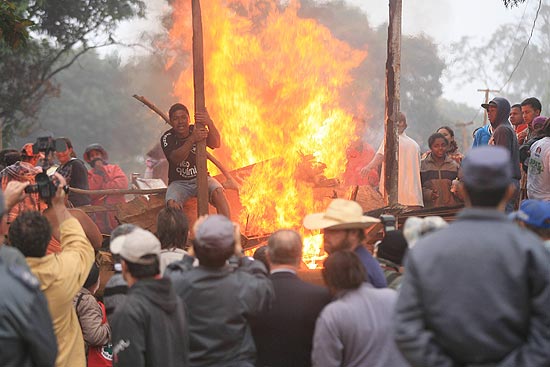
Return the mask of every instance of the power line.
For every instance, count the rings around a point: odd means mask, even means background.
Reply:
[[[509,82],[518,68],[525,54],[526,50],[529,45],[533,35],[536,24],[542,4],[542,0],[539,0],[539,4],[536,13],[528,40],[523,49],[519,59],[507,80],[499,90],[500,93]]]

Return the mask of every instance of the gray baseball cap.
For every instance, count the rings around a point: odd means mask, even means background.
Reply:
[[[110,246],[111,252],[120,256],[124,259],[132,263],[145,265],[152,264],[150,260],[141,258],[146,255],[159,255],[161,251],[161,244],[157,237],[153,233],[138,227],[126,234],[120,235],[111,241]]]
[[[202,247],[219,248],[227,248],[233,246],[235,242],[234,236],[235,226],[228,218],[222,215],[209,215],[204,222],[199,225],[195,235],[195,239],[198,245]]]
[[[505,188],[512,182],[513,170],[513,165],[510,152],[505,148],[498,146],[485,146],[472,149],[465,157],[462,162],[461,171],[461,181],[468,187],[479,190]]]

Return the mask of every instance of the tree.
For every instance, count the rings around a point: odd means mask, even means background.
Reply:
[[[527,97],[534,96],[540,99],[543,104],[543,111],[547,111],[550,107],[550,56],[547,51],[550,47],[550,5],[542,4],[540,10],[535,31],[533,37],[528,45],[526,41],[533,25],[526,22],[515,24],[503,24],[491,35],[483,41],[467,37],[451,46],[451,51],[454,56],[452,71],[452,77],[461,82],[470,82],[475,81],[501,89],[501,94],[513,103],[520,102]]]
[[[59,89],[53,80],[54,76],[69,67],[82,55],[92,49],[116,43],[114,35],[115,28],[121,21],[137,16],[143,16],[145,7],[143,0],[64,0],[52,1],[30,0],[12,1],[14,7],[11,8],[17,17],[24,17],[34,22],[32,29],[32,38],[25,48],[12,49],[0,43],[0,120],[2,124],[4,137],[8,139],[16,133],[29,130],[36,122],[36,115],[45,97],[59,94]]]
[[[28,37],[28,27],[34,24],[32,21],[23,18],[15,13],[17,7],[13,3],[6,1],[2,1],[0,4],[0,42],[5,42],[7,46],[13,49],[25,44]]]
[[[524,3],[526,1],[524,0],[503,0],[505,6],[508,7],[518,6],[520,3]]]

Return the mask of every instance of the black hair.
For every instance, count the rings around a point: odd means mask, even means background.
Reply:
[[[19,249],[25,257],[41,257],[45,256],[48,245],[51,239],[52,233],[51,225],[45,217],[38,211],[23,211],[11,224],[8,233],[8,240],[11,245]]]
[[[521,103],[521,106],[530,106],[535,110],[539,110],[539,112],[542,112],[542,105],[540,101],[536,98],[535,97],[531,97],[526,99]]]
[[[449,144],[449,142],[442,133],[435,133],[431,135],[430,136],[428,140],[428,144],[431,150],[432,145],[435,143],[435,140],[440,138],[444,140],[447,145]]]
[[[491,189],[480,189],[469,187],[465,183],[464,186],[465,189],[471,202],[472,206],[479,207],[488,207],[492,208],[497,207],[504,197],[506,193],[507,187]]]
[[[367,279],[367,275],[364,267],[356,254],[351,251],[336,251],[329,256],[324,262],[324,268],[322,271],[323,278],[327,286],[331,288],[340,290],[349,289],[358,289]]]
[[[514,103],[511,107],[511,109],[515,108],[519,108],[521,111],[521,103],[516,103],[515,105]]]
[[[124,260],[127,266],[128,271],[133,277],[137,279],[141,279],[152,278],[156,276],[160,273],[160,262],[158,256],[154,254],[149,254],[141,257],[141,259],[152,261],[150,264],[139,264],[130,262],[125,259]]]
[[[169,110],[169,119],[171,120],[172,118],[174,113],[179,110],[184,110],[189,116],[189,112],[186,106],[180,103],[175,103],[177,104],[172,105]]]
[[[254,259],[259,261],[263,263],[268,271],[270,270],[270,266],[267,257],[268,246],[264,245],[256,249],[253,256]]]
[[[76,158],[77,156],[74,150],[72,143],[70,139],[66,137],[61,137],[60,139],[64,140],[66,144],[68,150],[69,148],[73,149],[73,152],[69,155],[73,158]]]
[[[89,288],[94,285],[95,285],[99,278],[99,269],[98,265],[94,262],[91,268],[88,276],[83,286],[83,287],[88,289]]]
[[[157,217],[157,236],[161,244],[161,249],[178,248],[183,249],[187,242],[189,227],[188,220],[184,213],[181,209],[169,207],[164,207],[159,213]]]
[[[300,234],[293,230],[283,229],[275,232],[268,238],[268,247],[269,259],[272,264],[281,264],[298,266],[301,260],[302,254],[302,240]]]

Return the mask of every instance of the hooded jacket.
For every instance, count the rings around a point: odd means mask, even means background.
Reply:
[[[185,306],[182,300],[177,297],[169,279],[143,279],[136,282],[129,290],[125,302],[117,308],[112,320],[113,360],[114,366],[135,367],[176,367],[189,366],[188,359],[188,335]]]
[[[496,97],[492,100],[497,104],[497,116],[496,121],[490,123],[493,129],[493,135],[494,145],[502,146],[510,151],[514,169],[513,173],[513,177],[518,180],[521,178],[520,162],[519,157],[519,146],[516,133],[512,125],[509,121],[510,107],[510,103],[504,98]]]
[[[60,228],[62,252],[58,254],[51,254],[39,258],[27,257],[27,262],[32,272],[39,280],[41,289],[46,297],[53,323],[54,329],[57,339],[59,351],[56,362],[56,367],[82,367],[86,366],[84,343],[80,325],[73,304],[73,299],[86,280],[94,259],[94,251],[77,219],[71,218],[61,223]]]

